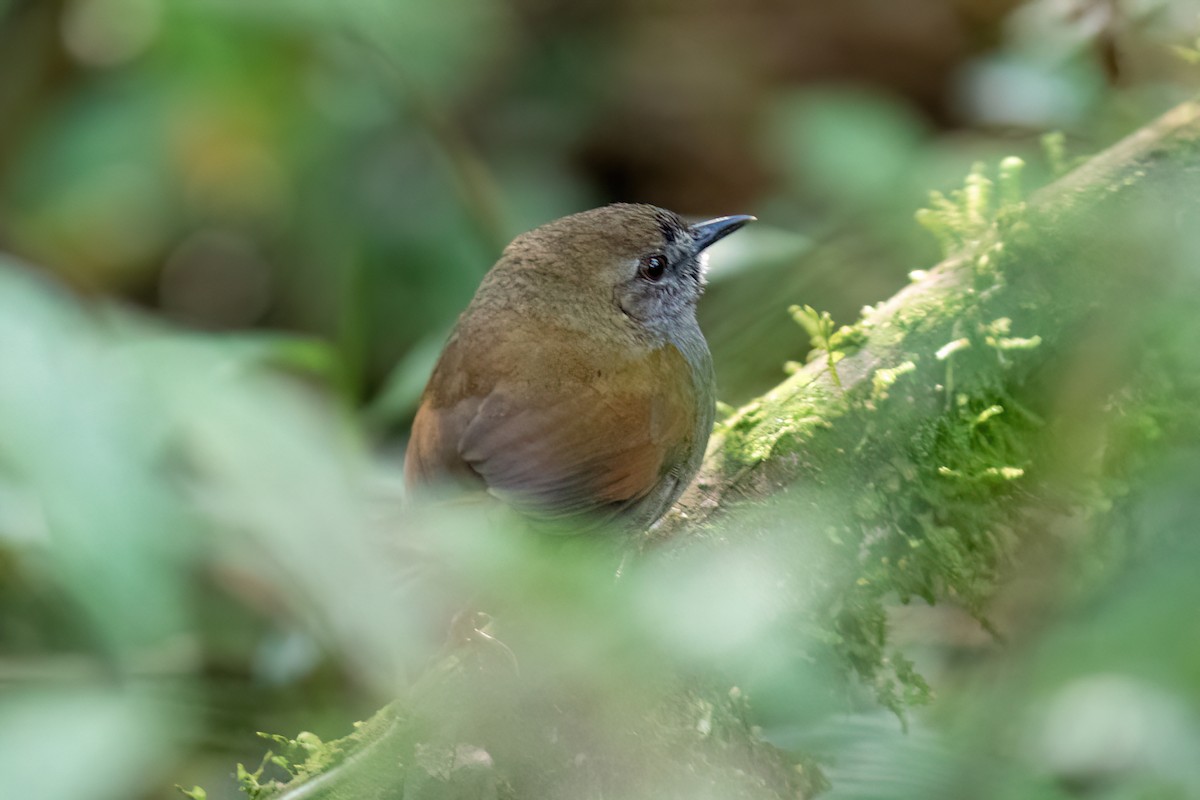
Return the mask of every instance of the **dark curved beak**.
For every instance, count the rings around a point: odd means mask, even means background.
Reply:
[[[756,221],[756,217],[748,215],[735,215],[717,218],[692,225],[690,229],[697,255],[713,244],[731,234],[750,222]]]

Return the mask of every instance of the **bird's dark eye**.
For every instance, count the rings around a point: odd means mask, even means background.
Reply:
[[[652,255],[643,259],[641,265],[641,275],[645,278],[652,281],[659,281],[663,276],[667,266],[667,261],[665,257],[661,255]]]

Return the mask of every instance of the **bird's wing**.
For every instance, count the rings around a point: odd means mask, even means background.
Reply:
[[[520,510],[556,517],[584,514],[613,515],[648,495],[692,451],[697,413],[690,371],[681,353],[668,345],[643,358],[620,363],[607,370],[568,368],[550,358],[545,369],[526,376],[498,375],[485,392],[466,391],[456,398],[427,394],[415,423],[406,472],[411,483],[426,483],[439,477],[481,482],[488,491]],[[461,380],[463,387],[481,388],[479,379]]]

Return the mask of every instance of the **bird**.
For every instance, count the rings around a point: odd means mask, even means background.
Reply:
[[[654,205],[618,203],[559,218],[514,238],[487,274],[449,337],[419,402],[407,447],[404,470],[409,498],[439,496],[438,488],[489,494],[528,518],[565,523],[564,530],[586,530],[604,524],[645,531],[663,516],[699,471],[715,417],[715,379],[711,355],[694,313],[705,286],[706,248],[756,219],[748,215],[726,216],[695,223]]]

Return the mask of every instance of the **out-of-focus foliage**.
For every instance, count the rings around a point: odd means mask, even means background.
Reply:
[[[399,511],[398,443],[444,335],[498,250],[514,234],[556,216],[613,200],[657,202],[687,214],[755,213],[763,222],[713,252],[712,288],[701,305],[725,400],[740,403],[776,383],[812,339],[835,369],[839,345],[834,321],[887,296],[938,257],[935,239],[911,221],[932,189],[951,192],[974,163],[1019,153],[1029,187],[1111,141],[1200,87],[1194,50],[1200,10],[1186,0],[653,3],[457,0],[9,0],[0,3],[0,798],[167,797],[175,784],[203,786],[210,799],[237,797],[234,764],[254,771],[267,748],[288,751],[258,777],[284,778],[283,765],[296,763],[417,683],[443,652],[449,617],[478,601],[496,616],[497,641],[471,645],[489,675],[512,680],[454,683],[476,705],[430,696],[418,710],[430,718],[476,713],[482,724],[511,726],[510,757],[553,721],[588,719],[588,731],[565,731],[559,747],[579,742],[638,766],[617,783],[630,796],[733,796],[746,765],[764,754],[722,752],[719,732],[729,719],[758,726],[766,740],[804,763],[793,788],[829,784],[828,797],[1191,797],[1200,794],[1200,636],[1193,576],[1199,390],[1194,316],[1200,246],[1180,236],[1171,275],[1180,283],[1151,323],[1098,334],[1095,358],[1043,379],[1055,419],[1073,421],[1053,443],[1062,469],[1095,471],[1057,483],[1036,423],[988,417],[989,404],[962,408],[973,447],[1038,449],[1051,484],[1087,492],[1062,497],[1061,508],[1023,496],[1024,484],[1005,485],[1025,543],[994,585],[961,601],[1005,633],[999,641],[958,609],[841,610],[861,635],[894,631],[896,686],[862,686],[847,665],[843,631],[814,623],[844,586],[874,577],[843,550],[819,510],[912,486],[809,495],[763,510],[735,555],[650,556],[613,578],[621,559],[610,543],[532,539],[470,509],[416,520]],[[672,726],[712,743],[705,765],[670,763],[675,749],[694,744],[628,738],[631,721],[672,714]],[[738,687],[726,707],[683,703],[670,675]],[[1095,385],[1111,385],[1108,372],[1139,354],[1123,390],[1095,402]],[[876,700],[936,702],[910,715],[908,732]],[[1043,153],[1042,134],[1061,130],[1060,144]],[[788,317],[801,304],[809,335]],[[566,710],[538,698],[574,698]]]

